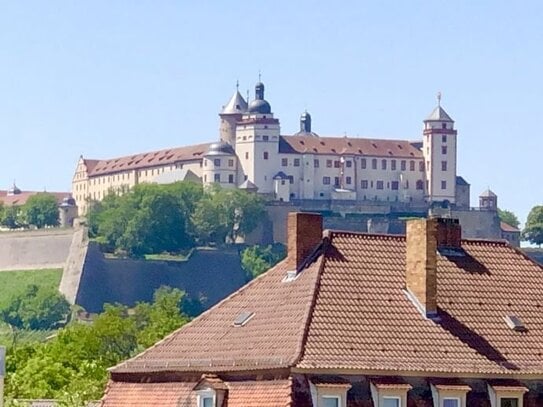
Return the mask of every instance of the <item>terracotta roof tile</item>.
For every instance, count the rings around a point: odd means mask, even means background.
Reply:
[[[172,164],[181,161],[200,160],[211,144],[212,143],[205,143],[196,145],[160,150],[104,160],[93,160],[85,159],[89,176],[94,176],[105,175],[123,170],[130,170],[163,165]]]
[[[463,257],[438,257],[438,304],[441,321],[436,323],[423,317],[404,293],[405,237],[332,233],[332,243],[337,255],[326,256],[303,357],[298,366],[304,368],[374,369],[428,372],[489,373],[502,374],[543,372],[543,355],[540,345],[543,341],[543,319],[541,293],[543,285],[543,268],[525,257],[521,252],[503,242],[479,241],[463,241],[462,246],[467,255]],[[503,320],[509,313],[518,316],[526,325],[527,333],[514,332]]]
[[[195,405],[191,403],[193,395],[192,389],[195,383],[191,382],[146,383],[137,383],[117,382],[109,381],[106,391],[101,403],[101,407],[169,407],[188,406]]]
[[[517,228],[502,221],[501,223],[500,221],[500,227],[502,231],[507,232],[519,232],[521,231]]]
[[[279,143],[279,153],[295,153],[332,154],[359,155],[366,156],[408,158],[422,158],[422,151],[408,141],[404,140],[371,139],[363,138],[333,137],[319,137],[308,135],[295,135],[291,136],[281,136]]]
[[[229,388],[228,397],[228,407],[290,407],[292,402],[292,384],[290,379],[289,380],[259,381],[227,382]]]
[[[282,262],[185,326],[181,328],[141,354],[113,368],[112,373],[128,372],[187,371],[200,371],[205,372],[285,367],[293,365],[300,354],[303,337],[313,297],[321,262],[317,261],[306,269],[294,282],[281,282],[287,273],[286,262]],[[254,316],[245,325],[238,327],[234,326],[234,320],[243,312],[254,312]]]
[[[12,195],[2,194],[2,191],[0,191],[0,201],[5,205],[10,206],[15,205],[19,206],[20,205],[24,205],[30,197],[41,192],[38,191],[21,191],[20,193]],[[58,203],[62,203],[62,200],[67,197],[71,197],[71,192],[51,192],[45,191],[48,193],[54,195]]]

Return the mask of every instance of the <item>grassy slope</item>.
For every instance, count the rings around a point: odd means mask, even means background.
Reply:
[[[31,284],[56,289],[58,289],[62,273],[62,269],[45,269],[41,270],[7,271],[0,271],[0,308],[2,308],[8,304],[11,298],[23,292],[26,287]]]

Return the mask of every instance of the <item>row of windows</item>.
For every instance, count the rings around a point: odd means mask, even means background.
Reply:
[[[222,182],[221,179],[221,174],[214,174],[213,181],[213,182],[218,183]],[[228,178],[227,179],[229,184],[233,184],[234,182],[234,175],[232,174],[228,174]],[[204,182],[208,182],[207,175],[208,174],[204,174]]]
[[[390,165],[390,169],[394,171],[398,169],[398,162],[394,159],[391,160],[389,165],[389,160],[382,159],[380,168],[385,171]],[[326,168],[341,168],[341,161],[329,159],[325,161]],[[402,172],[407,170],[407,160],[400,160],[399,167]],[[378,169],[378,159],[371,159],[371,169]],[[286,168],[289,164],[289,158],[281,158],[281,166]],[[299,158],[294,158],[292,162],[294,167],[298,167],[302,164]],[[362,169],[367,169],[367,158],[363,158],[360,160]],[[415,161],[411,160],[409,163],[409,170],[414,172],[416,166]],[[345,160],[344,164],[346,168],[351,168],[354,163],[350,160]],[[320,168],[320,159],[314,159],[314,168]],[[419,171],[424,171],[424,162],[419,162]],[[264,159],[268,159],[268,153],[264,151]]]
[[[214,160],[213,158],[213,163],[214,167],[221,167],[221,159],[219,158],[215,158]],[[234,159],[228,159],[227,162],[228,167],[234,167]],[[204,167],[208,167],[207,166],[208,159],[204,159]]]

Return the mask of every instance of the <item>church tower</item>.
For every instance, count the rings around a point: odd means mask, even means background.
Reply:
[[[247,103],[243,97],[239,92],[239,84],[236,84],[236,91],[232,96],[228,102],[223,108],[220,114],[220,137],[221,141],[229,144],[233,147],[235,147],[236,135],[236,128],[237,122],[241,120],[244,113],[246,113],[248,107]]]
[[[423,154],[425,161],[425,166],[426,184],[425,193],[427,201],[432,202],[440,202],[447,201],[455,204],[456,190],[457,140],[457,132],[454,127],[454,122],[441,106],[441,94],[438,94],[438,104],[429,116],[424,120],[423,141]]]

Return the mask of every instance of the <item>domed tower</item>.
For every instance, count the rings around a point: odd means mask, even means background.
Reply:
[[[228,102],[223,108],[220,114],[220,140],[227,143],[234,147],[236,139],[236,123],[241,120],[244,113],[246,113],[248,106],[246,101],[239,92],[239,86],[236,84],[236,91],[232,96]]]
[[[432,202],[442,202],[447,201],[454,204],[456,199],[457,133],[454,127],[454,122],[441,106],[441,93],[437,97],[438,104],[429,116],[424,120],[423,143],[423,149],[425,176],[426,181],[425,192],[427,201]]]
[[[72,227],[74,223],[74,219],[76,219],[78,215],[78,209],[74,198],[70,196],[67,196],[63,198],[62,202],[59,206],[59,221],[60,227]]]
[[[300,119],[300,133],[311,134],[312,134],[312,119],[310,114],[306,111],[303,111],[305,112],[301,114]]]
[[[279,166],[279,144],[280,128],[279,121],[273,115],[270,104],[265,99],[264,93],[265,89],[264,84],[259,81],[255,86],[255,99],[250,102],[247,111],[237,125],[235,150],[240,164],[238,175],[240,182],[248,180],[257,186],[259,193],[270,194],[274,192],[273,177]]]
[[[204,186],[216,183],[223,187],[237,187],[237,158],[234,149],[229,143],[222,141],[215,143],[211,144],[208,150],[203,157],[203,164],[202,179]]]

